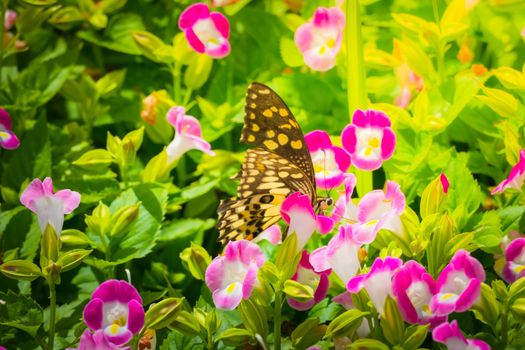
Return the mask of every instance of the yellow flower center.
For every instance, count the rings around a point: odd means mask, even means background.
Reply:
[[[4,131],[0,131],[0,138],[8,138],[9,136],[9,134],[8,133]]]
[[[227,293],[232,294],[235,289],[235,283],[231,283],[226,289]]]
[[[330,48],[334,48],[336,43],[335,40],[336,39],[331,38],[330,39],[326,41],[326,46],[328,46]]]
[[[442,295],[442,300],[445,301],[452,298],[453,296],[454,298],[454,294],[450,293],[446,293]]]

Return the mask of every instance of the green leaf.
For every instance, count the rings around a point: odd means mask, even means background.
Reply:
[[[254,339],[254,334],[250,331],[246,329],[236,328],[231,328],[222,332],[216,339],[216,341],[223,341],[225,345],[230,346],[240,346],[244,344],[248,343]]]
[[[285,239],[278,252],[275,261],[275,265],[280,273],[281,281],[285,281],[292,277],[295,272],[301,256],[297,251],[297,236],[295,232]]]
[[[168,63],[172,60],[171,53],[171,48],[167,45],[159,38],[155,35],[149,32],[145,31],[134,31],[132,34],[133,39],[144,56],[151,60],[161,63]]]
[[[395,42],[398,46],[401,51],[402,55],[406,58],[408,64],[413,71],[424,78],[426,80],[432,81],[435,80],[436,74],[434,67],[431,60],[429,56],[425,54],[421,47],[409,39],[406,38],[401,41],[395,39]]]
[[[484,283],[482,283],[480,297],[477,302],[473,305],[471,309],[477,319],[488,325],[492,326],[496,325],[500,317],[501,304],[497,300],[494,292],[491,287]]]
[[[100,171],[105,170],[114,162],[113,157],[111,153],[104,149],[95,149],[89,151],[85,153],[76,160],[71,163],[74,165],[80,167],[87,170],[91,170]]]
[[[294,41],[290,37],[283,36],[280,41],[280,50],[281,56],[283,60],[288,66],[293,67],[299,67],[304,65],[304,61],[303,57],[300,52],[297,48]]]
[[[405,324],[403,318],[400,313],[396,302],[388,294],[384,306],[384,313],[380,323],[383,334],[388,341],[393,345],[397,345],[402,344],[405,337]]]
[[[26,332],[35,338],[37,332],[43,322],[43,311],[36,301],[27,296],[14,294],[11,290],[6,293],[4,292],[0,292],[0,299],[4,301],[4,303],[0,304],[0,325],[2,325],[17,328]]]
[[[292,342],[294,349],[305,349],[313,345],[319,341],[325,334],[324,327],[319,324],[319,319],[315,317],[307,319],[297,326],[293,331],[291,335]]]
[[[214,226],[216,221],[212,218],[205,220],[194,218],[182,218],[180,219],[171,221],[168,225],[164,226],[158,236],[158,242],[170,242],[174,240],[187,238],[188,237],[197,237],[201,235],[205,231],[206,231]]]
[[[265,338],[267,337],[269,332],[268,321],[264,307],[258,304],[251,299],[243,300],[239,306],[240,315],[244,325],[248,330],[254,334],[258,334]]]
[[[430,325],[413,325],[406,330],[407,336],[406,334],[406,339],[402,346],[405,350],[414,350],[418,349],[425,340],[427,336]]]
[[[105,75],[100,79],[96,83],[96,87],[99,94],[102,97],[106,96],[114,92],[119,89],[122,85],[125,79],[126,73],[126,69],[122,69],[120,70],[116,70],[109,73]]]
[[[38,266],[31,262],[26,260],[10,260],[0,265],[0,271],[6,276],[10,278],[18,280],[31,281],[35,280],[37,278],[42,276],[41,270]]]
[[[477,98],[489,107],[495,112],[501,116],[507,118],[515,116],[518,111],[518,107],[519,103],[515,97],[508,93],[502,90],[493,88],[482,87],[482,91],[486,94],[484,95],[478,95]]]
[[[326,331],[325,339],[328,336],[338,337],[347,336],[353,334],[361,324],[362,320],[368,313],[356,309],[348,310],[334,319],[329,325]]]
[[[312,300],[314,296],[314,292],[312,287],[302,284],[294,280],[285,280],[284,285],[283,292],[289,297],[298,301],[301,302]]]
[[[213,59],[207,55],[203,54],[199,54],[189,65],[185,72],[184,77],[184,82],[187,87],[193,90],[197,90],[204,85],[208,79],[213,65]]]
[[[201,330],[200,325],[198,321],[193,314],[185,310],[181,310],[176,316],[174,321],[170,324],[170,328],[189,336],[193,337],[199,334]]]
[[[525,75],[521,72],[510,67],[500,67],[492,71],[492,72],[498,79],[505,88],[510,89],[517,89],[525,91]]]
[[[366,338],[362,339],[358,339],[351,344],[349,348],[355,350],[359,350],[363,349],[370,350],[390,350],[390,348],[385,344],[378,340]]]

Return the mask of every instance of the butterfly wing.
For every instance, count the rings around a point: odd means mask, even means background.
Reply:
[[[311,158],[301,129],[295,118],[283,100],[271,89],[268,86],[255,82],[249,85],[246,98],[244,125],[240,141],[246,143],[263,148],[288,160],[300,169],[306,174],[314,189],[315,189],[315,175]],[[312,203],[315,201],[315,190],[314,195],[312,198]]]
[[[281,219],[280,210],[282,203],[289,194],[298,191],[307,194],[311,197],[315,195],[315,190],[304,172],[294,164],[281,156],[260,148],[248,150],[240,172],[237,176],[240,180],[238,191],[239,197],[222,202],[218,209],[219,221],[218,219],[219,241],[224,243],[230,240],[251,239]]]

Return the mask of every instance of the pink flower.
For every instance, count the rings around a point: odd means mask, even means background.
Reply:
[[[345,173],[348,169],[350,165],[350,157],[343,149],[332,145],[330,138],[327,132],[319,130],[315,130],[305,135],[305,140],[311,156],[314,167],[316,182],[317,187],[323,189],[332,189],[342,184],[345,177]]]
[[[394,70],[399,86],[399,92],[395,99],[395,104],[402,108],[406,108],[412,99],[414,91],[420,92],[423,88],[423,79],[410,69],[405,57],[402,54],[397,40],[394,40],[394,44],[393,55],[400,63]]]
[[[525,149],[520,150],[520,155],[518,163],[512,168],[507,178],[496,186],[491,192],[492,196],[497,193],[501,193],[508,188],[512,188],[521,191],[523,184],[525,180]]]
[[[319,71],[326,71],[334,67],[336,60],[336,56],[341,47],[342,40],[345,22],[344,13],[338,8],[334,7],[330,8],[318,7],[315,12],[313,18],[299,27],[295,33],[295,44],[303,56],[305,62],[311,69]]]
[[[447,315],[453,312],[463,312],[469,309],[476,301],[480,294],[480,285],[485,279],[485,273],[483,267],[479,261],[471,256],[466,250],[458,250],[454,255],[449,264],[443,270],[437,280],[437,292],[433,297],[430,303],[430,308],[432,312],[438,315]]]
[[[307,251],[303,251],[302,256],[296,271],[292,279],[304,285],[311,287],[314,291],[314,296],[311,300],[305,301],[298,301],[291,298],[287,298],[288,304],[294,309],[302,311],[309,309],[314,305],[318,303],[324,299],[327,293],[328,287],[329,286],[328,275],[326,272],[315,272],[315,271],[309,260],[309,255]]]
[[[352,164],[362,170],[374,170],[380,168],[383,161],[390,159],[394,151],[396,143],[396,137],[391,127],[391,122],[387,115],[380,111],[372,110],[356,110],[352,119],[352,123],[346,126],[342,132],[341,139],[343,147],[351,156]]]
[[[257,278],[257,274],[259,269],[264,263],[266,259],[260,248],[254,243],[244,240],[238,241],[231,241],[227,244],[223,255],[217,257],[211,262],[206,271],[205,278],[206,284],[211,291],[215,306],[220,309],[233,310],[239,305],[242,299],[248,299],[253,291]]]
[[[282,235],[281,230],[279,224],[274,224],[256,236],[252,241],[252,242],[256,243],[265,240],[269,241],[271,244],[275,245],[281,243],[281,239]]]
[[[346,225],[339,228],[339,233],[332,237],[327,246],[321,247],[313,251],[310,256],[310,262],[316,272],[330,272],[333,270],[342,281],[346,285],[351,278],[355,276],[360,267],[359,254],[358,256],[359,249],[363,243],[360,237],[356,236],[352,230],[351,226]]]
[[[84,309],[84,321],[89,328],[95,331],[95,336],[98,332],[102,331],[104,336],[112,343],[119,346],[127,343],[131,340],[132,336],[139,333],[144,325],[145,315],[142,304],[142,300],[134,286],[125,281],[121,281],[112,279],[104,282],[98,287],[94,291],[91,299]]]
[[[118,346],[110,342],[103,330],[98,330],[93,333],[88,329],[86,329],[80,338],[79,347],[75,350],[131,350],[131,347],[124,347]],[[74,350],[76,349],[67,349],[70,350]]]
[[[46,177],[43,182],[38,179],[34,179],[26,188],[22,194],[20,200],[23,205],[33,212],[37,214],[40,227],[43,232],[48,224],[52,226],[57,234],[60,235],[62,230],[64,219],[64,214],[70,214],[73,210],[77,208],[80,202],[80,193],[67,189],[61,190],[55,193],[53,191],[52,178]]]
[[[332,219],[323,215],[317,215],[315,213],[308,195],[304,195],[298,192],[295,192],[287,197],[283,202],[281,206],[281,215],[288,225],[289,225],[288,234],[296,233],[297,237],[297,252],[300,252],[304,247],[310,238],[314,231],[318,230],[322,235],[332,230],[334,223]]]
[[[9,31],[15,25],[17,17],[17,15],[16,11],[8,9],[7,9],[4,16],[4,31]]]
[[[430,308],[430,303],[436,291],[436,284],[434,280],[424,267],[415,261],[412,260],[405,263],[394,275],[392,281],[392,291],[397,300],[399,309],[404,319],[411,324],[430,324],[432,328],[441,323],[446,321],[447,317],[433,314]]]
[[[376,258],[369,272],[352,278],[347,282],[347,290],[351,293],[358,293],[363,287],[367,291],[374,306],[379,313],[383,315],[383,309],[386,298],[389,295],[393,297],[392,292],[392,277],[395,272],[402,264],[402,260],[398,258],[387,256],[384,260],[380,258]]]
[[[204,53],[214,58],[222,58],[226,56],[230,53],[230,46],[229,42],[230,26],[227,18],[222,14],[218,12],[210,12],[207,4],[203,3],[195,3],[184,10],[179,18],[179,28],[184,32],[189,43],[192,48],[199,53]]]
[[[169,109],[167,116],[167,120],[175,129],[175,133],[173,141],[167,146],[166,150],[168,157],[168,163],[172,163],[179,159],[183,154],[192,149],[196,149],[213,156],[215,154],[211,149],[211,145],[202,138],[202,133],[199,121],[194,117],[185,114],[185,108],[180,106]]]
[[[393,181],[387,181],[385,190],[374,190],[364,195],[359,202],[357,206],[351,201],[351,197],[355,184],[355,177],[348,177],[345,181],[346,194],[340,197],[336,203],[332,215],[334,218],[342,217],[350,221],[355,235],[359,236],[361,241],[367,244],[373,242],[379,230],[386,229],[391,231],[398,235],[403,235],[403,226],[400,218],[405,209],[406,201],[405,197],[398,184]]]
[[[0,147],[11,150],[11,149],[15,149],[20,146],[20,142],[18,138],[12,130],[12,122],[10,116],[6,110],[0,108]]]
[[[450,323],[446,322],[441,324],[433,330],[432,335],[434,341],[442,343],[446,345],[449,350],[490,350],[490,346],[483,341],[474,339],[466,339],[462,333],[458,325],[456,319]]]
[[[503,277],[508,283],[512,283],[518,279],[525,276],[525,238],[517,238],[512,241],[505,249],[505,258],[506,262],[503,271]]]

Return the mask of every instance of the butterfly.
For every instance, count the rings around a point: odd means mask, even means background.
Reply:
[[[256,147],[247,151],[240,172],[234,177],[240,181],[237,189],[238,197],[221,202],[218,208],[218,219],[219,241],[224,244],[228,241],[243,239],[253,239],[260,233],[280,220],[281,205],[288,195],[298,192],[308,195],[316,212],[331,204],[331,198],[318,198],[316,192],[315,175],[311,157],[300,127],[287,105],[270,87],[254,81],[248,88],[246,95],[244,125],[240,141]]]

